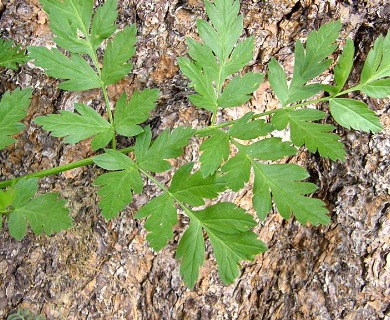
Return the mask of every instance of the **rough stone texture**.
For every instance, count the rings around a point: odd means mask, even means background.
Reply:
[[[359,320],[390,319],[390,226],[389,165],[390,133],[389,100],[375,101],[361,96],[380,117],[385,129],[376,135],[351,132],[338,128],[348,154],[346,163],[335,163],[304,153],[290,160],[305,165],[320,188],[318,196],[326,202],[332,214],[332,225],[318,228],[301,226],[294,220],[284,221],[274,212],[256,229],[270,250],[250,263],[244,263],[241,276],[233,285],[225,286],[219,281],[215,261],[209,247],[198,285],[191,291],[184,286],[179,275],[179,264],[174,258],[177,242],[184,227],[184,220],[176,227],[174,240],[163,250],[156,254],[148,247],[142,223],[133,219],[133,214],[157,189],[152,185],[147,185],[144,192],[118,218],[106,223],[98,212],[96,190],[91,181],[101,172],[90,167],[80,169],[40,180],[40,191],[58,191],[68,202],[75,222],[73,229],[51,237],[29,235],[21,242],[14,241],[5,230],[0,235],[0,318],[4,318],[19,306],[53,319],[348,319]],[[201,0],[119,0],[119,27],[135,22],[139,33],[134,72],[108,91],[114,101],[124,89],[129,93],[139,88],[158,87],[161,92],[158,108],[150,122],[156,133],[178,124],[201,126],[209,121],[209,113],[190,106],[187,100],[187,80],[178,70],[176,59],[186,53],[185,36],[197,37],[195,30],[196,19],[205,16]],[[275,56],[292,73],[293,46],[295,39],[304,39],[311,30],[330,20],[341,19],[343,23],[343,35],[353,38],[357,51],[355,66],[358,71],[375,37],[389,29],[390,3],[386,0],[361,1],[279,0],[255,1],[243,0],[241,9],[245,17],[245,34],[255,36],[256,54],[249,69],[263,72],[271,56]],[[66,146],[29,122],[33,117],[62,109],[72,108],[74,102],[85,102],[102,111],[101,96],[97,90],[80,93],[71,93],[58,90],[56,81],[49,78],[30,64],[17,71],[1,70],[0,92],[17,87],[34,87],[34,98],[25,122],[27,126],[15,145],[0,152],[1,180],[86,157],[92,154],[87,142],[76,146]],[[26,1],[2,0],[0,4],[2,35],[24,45],[53,45],[47,19],[37,0]],[[266,108],[274,108],[278,105],[265,82],[247,106],[220,114],[221,119],[235,117],[249,110],[261,112]],[[235,201],[244,207],[248,206],[251,192],[249,188],[236,196]],[[197,145],[188,148],[187,159],[197,155]],[[160,175],[161,182],[169,182],[169,176]],[[358,78],[357,70],[350,79],[353,84]],[[120,141],[124,147],[132,141]]]

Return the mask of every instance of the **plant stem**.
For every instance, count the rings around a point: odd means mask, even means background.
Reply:
[[[169,190],[166,186],[159,182],[159,181],[146,171],[137,166],[137,169],[150,180],[155,184],[162,190],[165,192],[167,192],[173,199],[183,210],[187,214],[190,219],[196,219],[199,221],[190,209],[183,203],[176,198]]]
[[[29,174],[19,177],[3,181],[0,182],[0,189],[14,184],[23,178],[40,178],[52,175],[71,170],[76,168],[93,164],[93,159],[96,157],[94,156],[85,159],[56,167]],[[134,151],[134,147],[130,147],[119,150],[118,151],[125,154]]]
[[[103,93],[107,111],[109,119],[109,122],[112,124],[110,125],[114,125],[114,120],[113,115],[111,109],[110,102],[108,96],[107,90],[104,84],[101,86]],[[114,130],[112,141],[112,149],[116,150],[116,141],[115,132]]]

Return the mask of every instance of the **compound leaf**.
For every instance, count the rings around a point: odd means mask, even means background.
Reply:
[[[19,133],[25,126],[20,122],[26,115],[26,110],[30,104],[32,93],[31,88],[21,90],[16,88],[12,94],[8,91],[4,93],[1,99],[0,104],[0,150],[13,143],[15,139],[9,136]]]
[[[264,219],[271,208],[270,195],[271,193],[279,212],[285,219],[289,219],[292,212],[300,223],[305,224],[308,222],[315,226],[322,224],[327,224],[331,221],[327,215],[328,211],[324,208],[325,204],[321,200],[307,197],[303,195],[314,192],[317,188],[314,184],[300,181],[309,177],[305,170],[299,166],[291,164],[261,164],[253,161],[253,167],[255,172],[253,205],[260,219]]]
[[[123,93],[117,102],[115,110],[115,117],[114,122],[115,130],[118,134],[129,137],[138,135],[144,130],[139,125],[148,119],[151,111],[155,108],[159,93],[158,89],[146,89],[142,91],[135,91],[131,97],[128,103],[126,93]]]
[[[193,163],[184,164],[180,169],[178,169],[172,179],[169,191],[174,195],[176,199],[192,206],[199,206],[204,205],[204,198],[211,199],[217,197],[220,192],[224,191],[225,187],[224,181],[223,181],[216,175],[211,175],[204,178],[199,170],[191,175],[191,172],[193,167]]]
[[[352,128],[356,130],[360,130],[368,132],[378,132],[383,129],[378,118],[374,112],[368,108],[367,104],[363,102],[357,100],[342,98],[335,98],[330,100],[330,110],[333,117],[338,123],[348,129]]]
[[[147,238],[152,248],[156,251],[158,251],[165,247],[167,242],[172,239],[173,235],[172,227],[177,223],[177,211],[172,197],[169,194],[165,193],[155,198],[142,207],[138,212],[135,218],[139,219],[141,218],[148,217],[144,227],[149,231]]]
[[[38,125],[42,125],[45,130],[52,131],[52,135],[56,137],[66,137],[63,142],[67,143],[74,144],[80,141],[99,134],[106,133],[108,138],[112,138],[113,133],[113,129],[109,122],[102,117],[92,108],[86,105],[75,103],[75,109],[79,114],[74,113],[67,111],[60,111],[60,114],[52,114],[45,116],[39,116],[34,120]],[[105,147],[110,139],[103,139],[101,144],[94,143],[92,139],[92,146],[94,150]]]
[[[30,58],[35,60],[35,64],[40,67],[45,69],[47,74],[58,79],[65,79],[66,81],[62,82],[58,87],[64,90],[75,91],[90,90],[88,89],[100,88],[102,83],[99,77],[89,64],[88,62],[78,55],[74,55],[70,58],[66,57],[62,52],[55,48],[50,50],[44,47],[30,47],[28,49]]]
[[[13,41],[0,39],[0,66],[16,70],[18,68],[18,64],[22,64],[28,61],[28,58],[23,49],[18,45],[14,45]]]

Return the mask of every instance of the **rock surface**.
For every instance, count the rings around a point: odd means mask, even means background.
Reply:
[[[376,101],[361,97],[380,117],[385,129],[376,135],[348,131],[338,127],[347,151],[347,162],[334,163],[304,152],[292,160],[305,166],[319,186],[319,197],[327,203],[332,214],[331,225],[317,228],[302,226],[294,220],[285,221],[273,212],[257,230],[270,249],[251,263],[244,263],[240,278],[233,285],[224,286],[219,279],[215,261],[210,249],[198,283],[192,291],[184,286],[179,275],[179,263],[173,258],[183,224],[176,227],[174,240],[161,252],[155,253],[148,247],[142,223],[133,219],[134,212],[157,190],[151,185],[146,186],[144,194],[140,196],[117,218],[107,223],[98,212],[96,189],[91,182],[100,172],[89,166],[40,180],[40,192],[57,191],[68,201],[74,221],[74,228],[51,237],[29,235],[21,242],[14,241],[6,231],[0,233],[0,318],[5,318],[18,307],[26,308],[49,319],[314,319],[325,320],[338,319],[363,320],[390,319],[390,198],[389,191],[390,135],[389,100]],[[123,90],[130,93],[139,88],[157,87],[162,91],[158,106],[150,123],[156,132],[178,124],[201,126],[209,121],[209,113],[190,106],[186,96],[187,80],[177,68],[177,58],[186,54],[185,36],[197,37],[195,27],[196,18],[205,17],[202,0],[119,0],[119,27],[135,22],[138,30],[138,41],[134,72],[109,90],[110,97],[115,101]],[[357,52],[356,71],[350,78],[351,84],[357,81],[359,68],[375,38],[389,29],[390,4],[385,0],[361,1],[289,0],[243,1],[240,10],[244,14],[245,34],[255,36],[256,54],[249,69],[264,71],[271,56],[275,56],[287,70],[292,71],[293,47],[295,39],[304,39],[310,31],[331,20],[342,19],[343,35],[353,39]],[[1,180],[87,157],[93,154],[87,143],[74,146],[65,145],[29,122],[35,116],[73,107],[74,101],[87,103],[101,110],[102,97],[97,90],[74,94],[57,89],[58,82],[45,76],[42,71],[29,64],[18,71],[1,70],[0,92],[19,87],[34,87],[34,97],[25,122],[27,126],[15,145],[0,152]],[[46,14],[42,10],[38,0],[23,1],[1,0],[0,4],[2,37],[9,38],[23,45],[53,45]],[[234,109],[219,115],[225,118],[238,117],[243,110],[262,111],[277,105],[266,82],[243,109]],[[236,202],[245,207],[251,192],[249,188],[235,198]],[[171,177],[160,175],[160,179],[166,183]],[[130,141],[121,141],[123,147]]]

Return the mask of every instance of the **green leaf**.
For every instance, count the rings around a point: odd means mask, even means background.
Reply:
[[[272,137],[261,140],[249,145],[244,148],[246,154],[253,158],[261,160],[278,160],[288,156],[295,155],[298,150],[292,146],[290,142],[282,142],[281,138]]]
[[[204,261],[205,252],[203,234],[201,225],[199,221],[195,219],[191,219],[190,224],[188,228],[184,233],[181,239],[177,248],[176,254],[176,258],[181,260],[180,273],[186,285],[191,289],[193,288],[199,276],[199,268],[203,265]]]
[[[264,74],[253,73],[251,72],[244,75],[243,77],[237,76],[230,81],[227,85],[223,91],[222,95],[219,97],[218,102],[219,106],[223,108],[233,107],[240,106],[247,102],[251,97],[249,94],[253,93],[260,85],[264,78]]]
[[[282,110],[277,110],[271,120],[276,129],[281,130],[285,128],[289,122],[290,125],[291,139],[294,145],[298,147],[305,145],[309,151],[314,152],[318,151],[321,156],[329,158],[334,161],[338,159],[342,161],[345,159],[345,151],[342,144],[339,140],[339,136],[330,132],[335,129],[333,125],[324,124],[311,122],[324,118],[326,114],[321,111],[313,109],[305,109],[291,110],[286,109]]]
[[[130,26],[127,26],[122,30],[115,35],[114,39],[109,42],[106,49],[103,60],[102,75],[102,81],[106,86],[117,82],[126,76],[130,72],[132,68],[132,64],[127,61],[133,56],[135,52],[136,34],[136,28],[134,24]]]
[[[172,179],[171,185],[169,190],[171,194],[173,194],[177,200],[188,204],[192,206],[200,206],[205,204],[203,198],[211,199],[217,197],[220,192],[224,191],[225,187],[224,181],[223,181],[216,175],[207,176],[206,178],[203,177],[200,171],[198,171],[191,175],[191,172],[193,168],[193,163],[184,164],[180,169],[178,169]]]
[[[65,0],[61,1],[55,0],[40,0],[44,9],[48,14],[50,22],[50,28],[55,36],[54,41],[61,47],[74,53],[85,54],[83,53],[91,54],[91,45],[89,35],[90,26],[93,10],[94,0]]]
[[[128,102],[127,101],[126,93],[123,93],[116,104],[114,124],[116,132],[121,135],[129,137],[138,135],[144,130],[139,125],[148,119],[151,111],[155,108],[159,93],[158,89],[146,89],[142,91],[135,91]]]
[[[10,213],[8,224],[10,234],[17,240],[21,240],[25,236],[27,228],[27,222],[31,227],[32,231],[36,234],[44,233],[48,235],[58,232],[71,227],[72,222],[67,210],[64,206],[65,204],[65,200],[58,200],[58,193],[49,193],[38,196],[22,206],[17,208]]]
[[[132,159],[118,151],[110,149],[106,149],[104,154],[98,155],[92,158],[93,162],[100,167],[106,170],[122,170],[130,168],[135,165],[134,161]]]
[[[15,198],[15,193],[14,188],[8,187],[10,188],[4,189],[0,189],[0,228],[2,225],[1,226],[2,221],[1,214],[8,211],[9,210],[7,210],[14,200]]]
[[[16,183],[14,187],[14,194],[15,198],[12,202],[12,206],[15,208],[19,208],[25,205],[34,197],[38,190],[38,179],[36,178],[31,178],[29,179],[23,178]]]
[[[334,69],[334,77],[336,85],[334,87],[327,85],[323,86],[325,90],[334,96],[341,92],[348,78],[353,66],[354,50],[354,44],[351,39],[347,39],[346,43],[344,46],[342,55],[339,56],[338,62]]]
[[[95,50],[99,47],[102,41],[110,37],[116,30],[115,22],[117,18],[117,0],[106,0],[104,4],[98,8],[94,16],[92,21],[91,32],[91,41]]]
[[[19,133],[25,126],[20,122],[27,114],[26,110],[30,104],[32,93],[30,88],[21,90],[16,88],[12,94],[8,91],[5,92],[2,97],[0,103],[0,150],[4,148],[13,143],[15,139],[9,136]]]
[[[286,106],[289,99],[289,90],[285,73],[282,67],[275,58],[272,57],[268,65],[269,70],[268,77],[271,87],[275,93],[275,94],[280,101],[282,106]]]
[[[88,62],[78,55],[74,55],[70,58],[66,57],[62,52],[55,48],[50,50],[44,47],[30,47],[28,49],[30,58],[35,60],[35,65],[45,69],[48,75],[58,79],[63,79],[68,80],[61,83],[58,87],[64,90],[75,91],[82,91],[96,88],[100,88],[102,84],[100,79],[96,73],[89,64]]]
[[[219,274],[223,282],[227,284],[232,283],[239,275],[240,260],[249,260],[253,261],[256,255],[265,251],[267,248],[263,242],[257,239],[257,235],[249,229],[257,225],[252,216],[242,209],[237,207],[232,203],[218,203],[200,211],[194,212],[196,216],[199,220],[209,236],[218,265]]]
[[[200,157],[201,167],[200,171],[201,171],[204,177],[209,175],[213,175],[217,169],[221,166],[222,162],[227,160],[230,154],[229,136],[225,132],[221,130],[214,130],[208,134],[210,134],[207,140],[206,140],[201,144],[200,149],[202,153]]]
[[[341,22],[335,21],[321,26],[318,31],[313,31],[310,33],[306,42],[306,49],[299,40],[296,43],[295,48],[294,71],[292,80],[289,89],[288,98],[287,102],[283,101],[286,104],[297,102],[307,99],[318,93],[323,88],[318,84],[304,85],[308,82],[321,74],[328,69],[332,62],[332,60],[326,58],[334,52],[337,47],[334,43],[338,38],[341,27]]]
[[[387,79],[376,80],[368,83],[362,86],[359,86],[360,90],[368,96],[370,97],[377,98],[384,98],[390,96],[390,78],[385,78]]]
[[[67,111],[60,111],[60,114],[52,114],[45,116],[39,116],[33,121],[48,131],[52,131],[52,135],[56,137],[66,137],[63,142],[67,143],[74,144],[80,141],[99,134],[104,133],[111,138],[114,134],[113,129],[109,122],[102,117],[92,108],[83,104],[75,104],[75,109],[79,114],[74,113]],[[105,147],[110,139],[103,139],[101,144],[94,143],[95,137],[92,142],[92,148],[95,150]]]
[[[183,57],[178,59],[178,63],[180,68],[184,75],[185,75],[191,80],[191,84],[197,92],[199,94],[191,95],[189,97],[190,101],[197,107],[206,109],[212,112],[216,112],[218,104],[213,85],[213,76],[212,78],[213,69],[207,67],[203,69],[195,63],[188,59]]]
[[[252,37],[248,38],[241,42],[237,43],[238,40],[243,31],[243,19],[242,15],[238,15],[239,11],[239,1],[225,0],[227,1],[216,1],[213,3],[206,1],[205,6],[210,19],[210,23],[199,19],[197,23],[199,34],[204,44],[188,39],[189,55],[193,60],[186,58],[180,58],[178,62],[181,70],[191,81],[190,86],[193,86],[197,94],[189,96],[189,101],[197,107],[205,109],[215,113],[219,107],[231,107],[241,105],[250,99],[249,95],[257,89],[263,79],[263,75],[251,73],[242,77],[237,77],[232,80],[226,85],[225,90],[222,90],[224,83],[229,76],[238,72],[253,58],[254,41]]]
[[[243,140],[248,140],[257,138],[261,136],[265,136],[273,131],[273,127],[271,124],[267,123],[263,120],[252,120],[253,112],[249,112],[239,119],[235,121],[228,131],[229,135],[235,138]]]
[[[243,68],[253,59],[254,43],[254,37],[249,37],[244,40],[238,43],[233,50],[231,56],[223,66],[221,66],[221,78],[224,80],[231,75],[237,73]]]
[[[18,64],[23,64],[28,61],[28,58],[25,53],[25,50],[23,49],[18,45],[14,45],[13,41],[9,40],[0,39],[0,66],[1,66],[12,69],[17,70],[18,66]]]
[[[362,87],[363,91],[364,86],[382,78],[390,77],[390,32],[385,37],[379,36],[376,40],[373,47],[368,54],[363,67],[361,74],[360,83],[359,87]]]
[[[200,36],[206,45],[212,49],[220,62],[227,60],[239,38],[243,29],[243,19],[242,15],[238,15],[239,11],[239,1],[233,1],[216,1],[213,3],[206,1],[205,4],[206,11],[211,23],[210,24],[202,20],[197,20],[197,25]]]
[[[147,238],[152,248],[156,251],[158,251],[165,247],[168,241],[172,239],[173,235],[172,227],[177,224],[177,211],[172,197],[169,194],[165,193],[155,198],[142,207],[138,212],[135,218],[139,219],[144,217],[148,217],[144,227],[149,231]]]
[[[189,140],[195,132],[195,130],[191,128],[179,127],[175,129],[170,133],[168,129],[161,133],[149,148],[151,140],[151,130],[149,126],[145,128],[144,132],[137,136],[135,148],[135,152],[138,164],[142,169],[153,172],[162,172],[170,169],[171,167],[170,163],[165,159],[170,159],[178,157],[183,154],[183,148],[187,145]]]
[[[143,186],[143,181],[135,165],[132,165],[125,170],[107,173],[100,176],[94,181],[94,185],[100,186],[98,194],[101,198],[99,202],[99,207],[102,211],[103,217],[108,220],[113,218],[129,204],[133,200],[132,192],[141,193]]]
[[[329,212],[324,208],[325,204],[321,200],[307,197],[303,195],[314,192],[317,188],[314,184],[300,181],[309,177],[306,171],[299,166],[291,164],[261,164],[253,161],[253,166],[255,174],[254,185],[253,205],[260,219],[264,219],[271,208],[271,193],[279,212],[285,219],[289,219],[292,212],[300,223],[305,224],[308,222],[315,226],[322,224],[328,224],[330,220],[327,214]]]
[[[368,132],[378,132],[382,130],[382,127],[378,118],[374,112],[368,108],[367,104],[363,102],[351,99],[341,98],[335,98],[330,100],[330,110],[333,117],[339,124],[348,129],[352,128],[356,130],[360,130]]]
[[[223,173],[225,173],[224,177],[226,181],[227,186],[236,192],[243,188],[246,182],[248,182],[250,177],[251,163],[249,159],[244,152],[239,152],[237,155],[229,159],[221,168]]]

